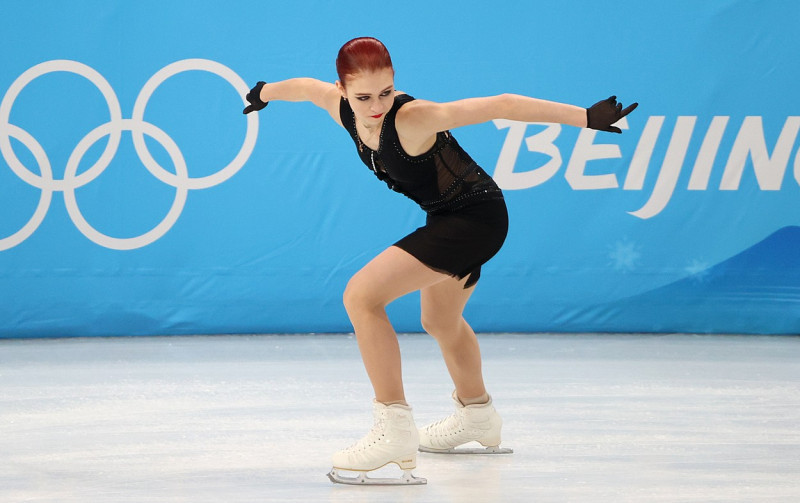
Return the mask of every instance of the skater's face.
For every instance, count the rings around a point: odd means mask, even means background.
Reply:
[[[394,85],[394,72],[390,67],[375,71],[363,71],[347,77],[345,84],[337,82],[341,93],[348,101],[358,120],[367,127],[373,127],[378,125],[382,122],[385,115],[392,107],[395,94]]]

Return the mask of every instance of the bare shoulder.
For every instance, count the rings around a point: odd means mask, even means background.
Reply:
[[[408,134],[412,135],[414,131],[418,131],[422,128],[428,130],[424,126],[430,122],[431,117],[440,112],[440,104],[435,102],[421,99],[416,99],[405,104],[397,111],[396,124],[398,131],[403,132],[407,130]],[[425,132],[430,135],[430,130]]]
[[[397,113],[395,125],[402,148],[411,156],[421,155],[429,150],[435,142],[437,131],[430,127],[429,115],[436,113],[437,103],[425,100],[414,100],[403,105]]]
[[[340,108],[341,94],[336,86],[331,83],[324,83],[324,85],[320,85],[312,100],[314,104],[327,111],[333,120],[342,127],[340,115]]]
[[[440,103],[426,100],[416,100],[403,107],[407,109],[402,117],[398,114],[398,121],[417,131],[427,133],[444,131],[464,126],[486,122],[491,119],[504,117],[508,105],[504,94],[496,96],[469,98]]]
[[[402,106],[398,112],[398,116],[408,116],[412,118],[421,116],[427,113],[431,113],[435,108],[439,104],[434,102],[422,99],[415,99]],[[404,93],[397,93],[398,96],[406,94]]]

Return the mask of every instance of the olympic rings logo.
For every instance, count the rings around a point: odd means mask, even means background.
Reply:
[[[229,82],[241,97],[243,105],[247,104],[244,98],[249,88],[237,74],[222,64],[207,59],[184,59],[168,65],[155,73],[144,85],[136,99],[131,119],[123,119],[118,98],[110,85],[102,75],[87,65],[71,60],[51,60],[32,67],[19,76],[11,85],[0,103],[0,153],[14,174],[26,183],[41,190],[39,202],[32,217],[21,229],[7,237],[0,238],[0,251],[15,247],[31,236],[43,221],[49,209],[53,192],[62,191],[66,208],[72,221],[81,233],[95,243],[110,249],[127,250],[144,247],[161,238],[175,223],[183,210],[189,190],[212,187],[229,179],[245,164],[254,149],[258,131],[258,114],[247,114],[247,128],[242,146],[232,161],[217,172],[207,176],[194,178],[190,177],[182,152],[175,143],[163,130],[144,120],[145,108],[155,89],[170,77],[186,71],[199,70],[215,74]],[[63,180],[54,179],[50,161],[40,143],[26,131],[8,122],[12,107],[21,90],[36,78],[52,72],[69,72],[84,77],[97,87],[107,102],[110,120],[94,129],[78,142],[68,159]],[[110,164],[118,149],[122,131],[130,131],[136,153],[144,166],[154,177],[177,190],[171,207],[163,220],[150,230],[136,237],[120,238],[106,235],[93,228],[82,215],[76,200],[75,190],[95,180]],[[151,137],[165,149],[174,166],[174,173],[166,170],[156,162],[146,146],[144,135]],[[82,173],[77,174],[82,156],[97,142],[105,136],[109,137],[107,145],[97,161]],[[12,149],[10,138],[15,138],[28,149],[37,163],[41,174],[37,174],[23,165]]]

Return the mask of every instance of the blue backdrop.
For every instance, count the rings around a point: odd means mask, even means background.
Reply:
[[[358,160],[348,134],[310,104],[274,103],[261,113],[242,116],[243,94],[256,81],[306,76],[335,81],[334,58],[341,44],[358,35],[382,38],[393,54],[398,89],[435,101],[511,92],[587,106],[612,94],[641,106],[622,123],[623,135],[549,125],[496,121],[453,131],[457,138],[505,189],[512,224],[506,247],[487,266],[466,315],[479,331],[567,331],[800,333],[800,154],[800,108],[797,97],[800,4],[793,1],[736,0],[649,2],[407,2],[395,4],[331,1],[308,2],[120,1],[5,2],[0,22],[3,47],[0,73],[0,337],[91,335],[350,331],[340,297],[348,278],[375,254],[423,222],[424,214],[408,200],[385,189]],[[400,331],[419,331],[417,298],[411,296],[390,306],[390,315]]]

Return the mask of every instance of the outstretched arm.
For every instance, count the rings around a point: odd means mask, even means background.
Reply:
[[[611,125],[635,109],[638,104],[635,103],[623,110],[622,105],[617,103],[615,95],[599,102],[588,109],[572,105],[512,94],[504,94],[482,98],[473,98],[444,103],[437,103],[421,100],[410,103],[402,109],[403,115],[398,114],[398,121],[403,122],[403,129],[424,136],[466,125],[482,123],[494,119],[506,119],[527,122],[551,122],[620,133],[619,129]]]
[[[341,125],[339,110],[340,93],[334,84],[311,78],[294,78],[271,83],[260,82],[247,94],[246,99],[251,104],[244,109],[245,114],[263,109],[271,101],[290,101],[295,102],[308,101],[327,111],[335,121]]]

